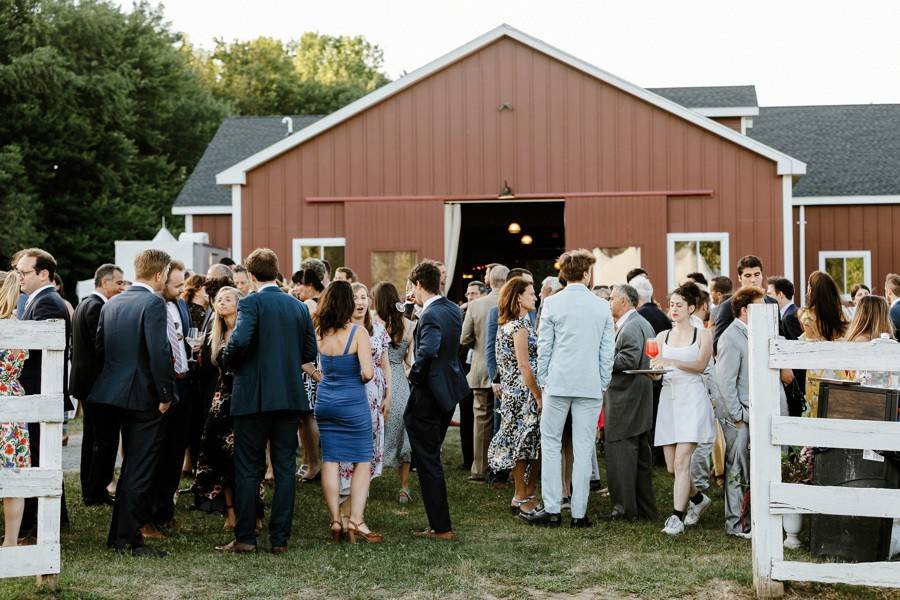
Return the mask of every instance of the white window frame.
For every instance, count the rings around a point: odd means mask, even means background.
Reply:
[[[294,238],[292,241],[292,272],[299,270],[301,261],[301,246],[319,246],[321,255],[324,256],[324,247],[344,247],[346,252],[346,238]],[[336,267],[333,264],[332,268]]]
[[[720,242],[722,271],[723,276],[730,277],[729,232],[704,232],[696,233],[693,232],[689,233],[667,233],[667,280],[668,286],[667,290],[670,292],[676,288],[678,283],[675,279],[675,246],[676,242],[696,242],[709,241]]]
[[[819,251],[818,255],[819,259],[819,270],[826,274],[826,259],[833,258],[840,258],[844,259],[853,258],[863,258],[864,262],[864,284],[872,290],[871,259],[871,251],[867,250],[839,250],[837,251]],[[844,285],[844,294],[849,294],[850,290]],[[846,277],[846,261],[844,273]]]

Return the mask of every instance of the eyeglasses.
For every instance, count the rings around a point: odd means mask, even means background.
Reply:
[[[27,271],[23,271],[16,269],[15,271],[17,275],[20,279],[24,279],[25,277],[26,276],[33,273],[37,273],[38,272],[34,269]]]

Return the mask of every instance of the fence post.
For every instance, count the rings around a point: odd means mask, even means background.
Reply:
[[[38,502],[38,535],[37,542],[39,546],[59,546],[60,540],[61,496],[39,497]],[[62,417],[58,422],[49,423],[45,422],[40,424],[41,431],[40,448],[40,468],[58,469],[62,478]],[[42,354],[41,373],[41,394],[63,394],[64,350],[44,350]],[[58,586],[58,574],[37,575],[37,585],[54,589]],[[64,409],[60,401],[59,406],[60,414]]]
[[[781,597],[784,593],[783,584],[772,579],[773,562],[783,560],[782,516],[770,512],[770,482],[781,482],[781,448],[772,444],[772,417],[780,414],[780,372],[769,368],[769,340],[777,336],[777,304],[750,305],[749,316],[749,368],[750,382],[751,492],[753,579],[757,596],[761,598]]]

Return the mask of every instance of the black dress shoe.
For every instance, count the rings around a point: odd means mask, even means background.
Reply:
[[[526,522],[533,525],[540,525],[550,527],[559,527],[561,524],[561,517],[560,513],[549,513],[542,508],[539,510],[532,511],[528,513],[522,512],[517,516]]]
[[[592,521],[586,516],[582,518],[571,518],[570,528],[589,528],[593,526]]]

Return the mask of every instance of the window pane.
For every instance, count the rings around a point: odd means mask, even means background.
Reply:
[[[371,262],[372,284],[383,281],[394,283],[401,295],[406,288],[406,282],[410,272],[417,262],[417,251],[379,251],[371,253]]]
[[[825,258],[825,271],[835,280],[841,294],[846,293],[845,270],[844,258]]]
[[[632,269],[641,266],[641,247],[621,247],[619,248],[594,248],[593,253],[596,259],[594,267],[594,285],[610,285],[620,282],[625,282],[627,273]]]
[[[324,249],[325,260],[327,260],[331,268],[332,275],[335,269],[339,267],[345,266],[345,248],[342,246],[326,246]]]
[[[321,259],[321,246],[316,245],[314,246],[301,246],[301,262],[306,259],[313,258]]]
[[[845,259],[845,275],[846,279],[845,284],[847,293],[856,284],[865,284],[865,261],[863,257],[853,257]],[[845,290],[841,290],[843,294]]]
[[[708,281],[713,277],[722,276],[721,251],[721,241],[701,241],[699,244],[699,251],[700,259],[698,265],[698,271],[702,272],[706,277]]]
[[[697,242],[693,241],[676,241],[674,245],[675,249],[674,256],[674,273],[676,286],[685,280],[688,274],[697,271],[698,263]]]

